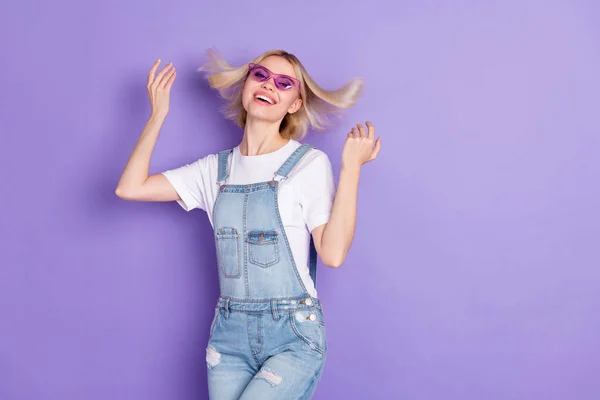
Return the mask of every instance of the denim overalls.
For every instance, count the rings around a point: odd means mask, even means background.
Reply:
[[[220,294],[211,328],[206,354],[210,400],[246,399],[258,400],[279,399],[310,399],[322,374],[325,362],[327,347],[322,307],[318,299],[309,295],[298,273],[282,223],[278,206],[278,187],[298,162],[312,147],[303,143],[283,164],[271,181],[245,185],[225,185],[229,172],[228,162],[232,149],[219,153],[218,182],[220,190],[215,203],[213,221],[219,274]],[[311,238],[310,249],[310,272],[314,282],[316,275],[316,252]]]

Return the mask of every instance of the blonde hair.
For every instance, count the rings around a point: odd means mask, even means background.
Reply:
[[[299,110],[292,114],[288,114],[283,118],[279,130],[280,134],[283,138],[301,140],[306,134],[309,127],[317,131],[322,131],[330,124],[330,117],[337,114],[343,109],[351,107],[355,104],[362,91],[363,85],[362,79],[355,78],[336,90],[326,90],[322,88],[312,79],[296,56],[283,50],[272,50],[264,52],[250,62],[257,64],[269,56],[279,56],[291,63],[295,71],[296,77],[301,83],[301,94],[302,104]],[[217,89],[222,97],[227,101],[227,106],[222,110],[226,117],[244,129],[246,122],[247,113],[242,104],[242,91],[248,72],[248,63],[237,67],[231,66],[215,49],[210,49],[208,53],[210,60],[198,69],[201,71],[206,71],[209,84],[212,88]]]

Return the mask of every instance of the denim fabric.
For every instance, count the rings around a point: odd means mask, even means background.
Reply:
[[[207,353],[209,393],[211,399],[310,399],[321,376],[325,362],[327,347],[322,309],[318,300],[307,297],[290,299],[246,301],[221,297],[215,313]],[[310,307],[306,304],[308,299],[313,303]]]
[[[311,147],[303,144],[284,162],[272,181],[246,185],[227,185],[229,150],[219,154],[219,177],[220,191],[215,204],[213,218],[219,276],[220,294],[210,332],[206,355],[210,400],[251,399],[311,399],[325,364],[327,347],[323,309],[319,300],[309,295],[298,273],[279,213],[277,194],[281,179],[285,179],[296,164]]]

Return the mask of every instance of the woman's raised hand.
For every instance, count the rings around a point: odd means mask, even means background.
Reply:
[[[359,123],[351,129],[347,136],[342,155],[342,167],[359,168],[366,163],[376,159],[381,147],[381,138],[375,139],[375,128],[370,122],[366,122],[367,130],[363,125]]]
[[[152,116],[165,118],[168,113],[170,102],[170,90],[175,79],[176,75],[175,68],[172,63],[167,64],[157,75],[156,71],[161,61],[159,58],[152,66],[149,72],[147,85],[148,95],[151,103],[152,111]]]

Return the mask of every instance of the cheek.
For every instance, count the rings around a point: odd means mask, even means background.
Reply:
[[[246,80],[242,89],[242,94],[244,98],[247,96],[252,92],[251,87],[251,82],[248,80]]]
[[[243,87],[242,92],[242,104],[243,104],[245,108],[252,100],[252,94],[254,91],[253,85],[252,84],[253,82],[247,80]]]
[[[246,79],[243,88],[244,95],[251,93],[252,93],[262,84],[259,82],[257,82],[251,79]]]
[[[282,106],[286,110],[288,110],[294,103],[297,97],[292,93],[280,96],[280,102]]]

